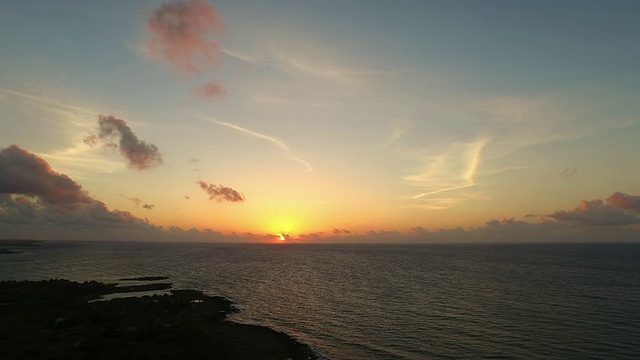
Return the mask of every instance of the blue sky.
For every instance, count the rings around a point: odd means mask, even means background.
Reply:
[[[640,153],[639,92],[640,26],[637,22],[640,4],[633,1],[298,1],[184,1],[180,2],[5,1],[0,9],[0,149],[14,144],[47,162],[54,172],[68,176],[109,211],[123,211],[154,228],[145,238],[193,229],[191,234],[206,241],[213,231],[229,241],[278,234],[336,240],[334,229],[346,229],[354,241],[368,241],[371,230],[415,238],[417,227],[435,233],[454,228],[490,230],[488,221],[520,221],[532,226],[589,230],[594,225],[555,215],[560,211],[576,211],[582,215],[637,216],[634,206],[621,207],[618,198],[580,212],[580,201],[605,200],[618,191],[633,200],[640,192],[635,155]],[[17,193],[0,183],[0,193],[5,194],[4,223],[9,227],[20,215],[13,210],[20,196],[28,196],[46,220],[46,195],[37,192]],[[176,31],[162,14],[176,14],[202,42],[170,41],[148,26],[155,16],[162,30]],[[163,162],[137,170],[124,142],[125,132],[139,151],[157,148]],[[37,221],[15,235],[37,237],[50,230]],[[123,120],[127,127],[117,127],[115,122],[99,124],[100,114]],[[82,140],[112,129],[114,133],[92,144]],[[610,225],[626,234],[638,226],[632,223]],[[230,190],[242,195],[242,201],[226,201]],[[199,66],[198,71],[185,71],[184,60]],[[215,185],[207,191],[199,182]],[[129,237],[125,226],[118,236]]]

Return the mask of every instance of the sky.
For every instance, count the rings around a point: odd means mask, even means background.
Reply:
[[[0,3],[0,237],[41,239],[260,242],[499,242],[636,241],[640,239],[640,101],[640,22],[640,1],[367,1],[201,0],[164,1],[8,0]]]

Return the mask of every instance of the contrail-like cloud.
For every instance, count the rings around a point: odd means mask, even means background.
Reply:
[[[482,151],[489,142],[489,138],[481,138],[467,144],[456,144],[439,156],[426,167],[425,171],[419,174],[404,177],[404,180],[409,181],[418,185],[423,185],[425,191],[412,197],[413,200],[424,198],[433,195],[472,187],[476,185],[476,176],[481,160]]]
[[[52,112],[55,110],[59,111],[64,111],[68,114],[79,113],[86,115],[96,115],[95,112],[88,109],[70,105],[57,101],[54,99],[43,97],[21,92],[2,88],[0,88],[0,93],[4,92],[24,99],[28,99]]]
[[[219,121],[211,118],[203,117],[199,117],[206,121],[214,123],[218,125],[227,127],[241,132],[254,137],[260,139],[267,141],[271,143],[279,148],[284,151],[287,157],[288,158],[305,166],[307,172],[313,171],[313,167],[309,163],[295,155],[292,149],[286,144],[280,140],[270,136],[263,134],[241,127],[237,125],[225,122]]]

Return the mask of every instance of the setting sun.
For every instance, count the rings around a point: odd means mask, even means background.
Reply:
[[[290,217],[285,216],[283,217],[277,217],[270,220],[267,224],[267,228],[269,233],[273,234],[277,234],[282,240],[286,240],[283,237],[288,234],[297,233],[298,229],[297,223]]]

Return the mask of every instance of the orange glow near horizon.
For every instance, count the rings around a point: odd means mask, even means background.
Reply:
[[[287,234],[296,233],[298,229],[297,222],[290,217],[286,216],[281,216],[268,221],[267,232],[269,233],[276,234],[284,240],[282,237]]]

